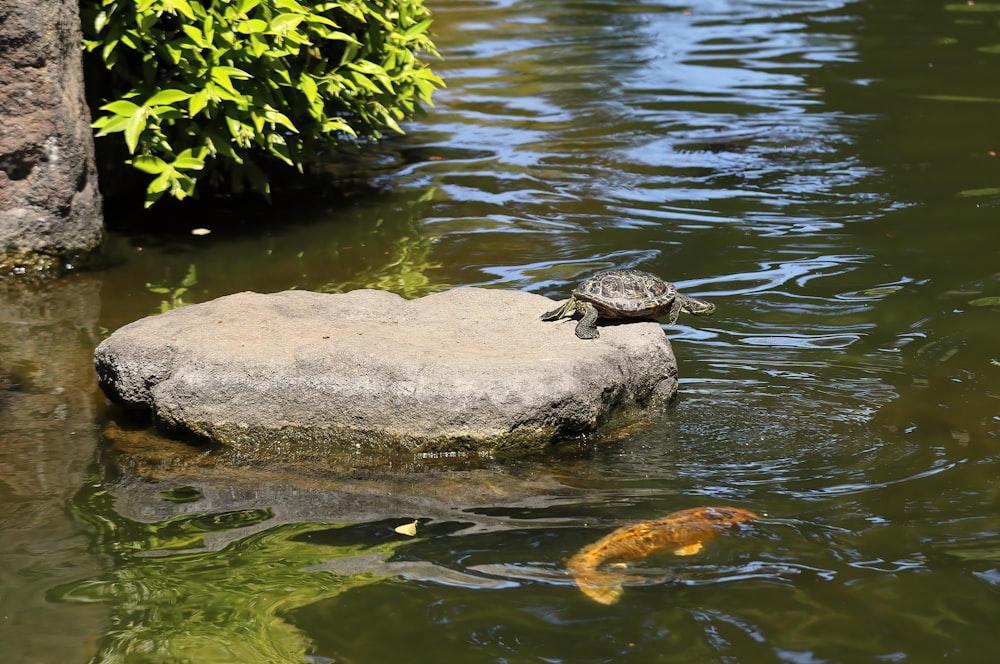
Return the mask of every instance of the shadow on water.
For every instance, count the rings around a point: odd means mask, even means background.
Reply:
[[[446,89],[431,114],[350,178],[358,187],[301,204],[186,219],[177,235],[114,234],[108,269],[28,293],[4,290],[0,302],[0,456],[2,641],[19,644],[9,661],[479,662],[984,661],[995,653],[1000,557],[998,438],[1000,434],[1000,355],[995,348],[1000,248],[991,232],[999,196],[993,126],[997,105],[980,88],[996,72],[996,8],[980,4],[708,1],[689,6],[605,2],[447,2],[434,7]],[[170,455],[125,469],[112,463],[110,417],[95,388],[89,354],[103,333],[164,308],[245,290],[386,288],[411,297],[457,284],[517,288],[563,298],[577,281],[601,268],[633,266],[659,273],[720,307],[716,316],[665,327],[680,360],[681,398],[663,417],[609,440],[579,439],[546,456],[506,465],[415,465],[409,474],[332,475],[311,469],[169,465]],[[658,556],[632,563],[623,599],[612,608],[591,603],[564,572],[566,558],[619,526],[703,504],[730,504],[763,513],[763,518],[711,541],[695,557]],[[393,529],[418,520],[413,538]],[[260,216],[279,222],[261,231]]]

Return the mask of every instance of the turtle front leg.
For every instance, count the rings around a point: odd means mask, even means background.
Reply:
[[[682,308],[682,303],[680,297],[675,297],[669,309],[668,321],[670,326],[674,326],[677,321]]]
[[[548,312],[541,316],[541,320],[545,321],[556,320],[570,313],[576,309],[576,304],[575,299],[572,297],[556,309]]]
[[[598,317],[598,311],[592,304],[585,302],[581,302],[576,305],[576,308],[583,316],[575,328],[575,333],[578,338],[585,339],[595,339],[600,336],[596,324]]]

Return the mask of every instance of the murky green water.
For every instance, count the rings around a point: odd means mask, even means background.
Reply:
[[[432,3],[448,87],[429,116],[376,157],[351,195],[262,212],[280,221],[264,233],[254,225],[201,237],[114,235],[110,268],[25,292],[0,289],[0,363],[20,384],[0,397],[0,648],[4,662],[889,662],[992,661],[1000,637],[1000,347],[997,342],[1000,287],[1000,124],[1000,10],[995,4],[707,0],[688,6],[638,2],[438,2]],[[114,470],[99,432],[109,416],[89,361],[102,334],[163,307],[246,290],[343,290],[371,284],[413,296],[453,285],[486,285],[563,296],[580,277],[611,266],[637,266],[663,275],[720,306],[715,318],[686,320],[667,330],[681,363],[681,399],[665,417],[623,439],[595,446],[585,441],[551,456],[510,465],[418,474],[416,479],[300,477],[259,469],[183,473],[169,482],[143,482]],[[713,540],[696,556],[651,558],[634,566],[641,576],[611,608],[588,601],[563,570],[569,555],[620,525],[703,504],[732,504],[768,516]],[[417,538],[396,535],[392,527],[420,518]]]

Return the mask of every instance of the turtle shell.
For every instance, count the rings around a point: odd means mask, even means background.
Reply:
[[[592,303],[598,310],[601,316],[607,318],[656,317],[670,308],[677,295],[677,291],[674,285],[651,273],[632,269],[604,271],[584,281],[573,291],[573,295],[580,300]]]

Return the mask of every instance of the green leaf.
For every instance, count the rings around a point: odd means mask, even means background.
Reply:
[[[95,121],[92,126],[99,130],[97,134],[98,137],[104,136],[110,134],[124,131],[130,119],[129,117],[113,115],[109,116],[102,116]]]
[[[191,6],[187,0],[161,0],[161,6],[167,11],[173,13],[178,13],[182,14],[187,18],[191,20],[195,20],[195,16]]]
[[[432,23],[432,19],[427,19],[412,26],[404,32],[402,36],[405,40],[409,40],[426,32]]]
[[[93,24],[93,28],[94,32],[99,33],[104,29],[108,22],[108,15],[106,11],[102,10],[96,13]]]
[[[146,113],[144,109],[139,109],[129,120],[125,128],[124,133],[125,140],[130,154],[134,154],[138,145],[140,136],[146,127]]]
[[[220,87],[237,96],[229,98],[239,100],[238,93],[231,81],[229,75],[225,70],[231,68],[225,67],[214,67],[211,71],[211,79]]]
[[[149,109],[148,115],[154,117],[159,120],[174,120],[187,117],[187,113],[182,109],[171,106],[158,106]]]
[[[336,3],[338,8],[358,20],[364,22],[366,17],[360,6],[351,0],[343,0],[343,1]]]
[[[209,100],[227,100],[239,103],[243,102],[243,98],[230,86],[229,90],[223,87],[210,82],[206,86],[205,91],[207,92]]]
[[[287,144],[280,135],[274,135],[269,142],[269,146],[271,154],[277,157],[290,166],[294,166],[294,161],[291,157]]]
[[[204,89],[190,96],[188,107],[189,116],[193,117],[203,110],[207,106],[209,99],[209,93],[207,89]]]
[[[134,50],[140,50],[139,45],[141,41],[137,39],[135,35],[128,33],[122,34],[120,39],[121,43],[125,45]]]
[[[266,121],[264,117],[260,114],[255,113],[251,115],[251,120],[256,134],[263,134],[264,132]]]
[[[170,191],[172,196],[179,200],[182,200],[187,197],[193,195],[196,181],[188,175],[176,172],[176,176],[172,179]]]
[[[259,59],[269,48],[268,44],[256,34],[251,34],[249,40],[249,48],[251,53],[255,59]]]
[[[295,14],[287,13],[276,16],[270,23],[270,30],[280,34],[295,28],[305,18],[300,14]]]
[[[201,146],[192,148],[188,148],[184,150],[177,155],[177,159],[186,159],[193,158],[201,160],[206,156],[207,149]]]
[[[173,66],[177,66],[181,62],[184,55],[183,49],[179,47],[173,42],[167,42],[163,44],[163,52],[165,53],[167,61]]]
[[[356,71],[370,75],[384,75],[385,71],[382,67],[368,60],[360,60],[347,66]]]
[[[354,45],[361,46],[361,43],[352,35],[339,31],[331,31],[321,34],[322,38],[331,41],[340,41],[349,43]]]
[[[210,44],[205,38],[201,30],[194,26],[189,24],[185,24],[181,26],[181,28],[185,35],[198,46],[203,49],[211,47]]]
[[[132,159],[132,165],[139,170],[152,174],[158,174],[163,172],[169,168],[168,164],[160,158],[154,155],[138,155]]]
[[[190,98],[192,94],[176,89],[169,88],[158,91],[145,102],[145,106],[170,105],[183,100]]]
[[[342,132],[352,136],[357,136],[355,130],[345,121],[340,118],[333,118],[324,123],[322,130],[325,133],[331,133]]]
[[[310,26],[324,25],[331,28],[335,28],[339,27],[337,23],[319,14],[314,13],[309,15],[306,19]]]
[[[272,108],[265,108],[264,117],[267,122],[283,126],[293,132],[298,132],[298,130],[292,122],[287,116]]]
[[[236,24],[236,31],[242,34],[251,34],[265,32],[268,28],[268,23],[259,19],[252,19],[243,21]]]
[[[102,50],[102,59],[105,63],[106,68],[110,70],[114,68],[118,60],[118,55],[115,51],[115,48],[119,42],[116,40],[107,42]]]
[[[354,72],[350,73],[351,78],[358,86],[376,94],[380,94],[384,91],[373,83],[370,78],[362,73]]]
[[[161,194],[170,188],[170,177],[172,173],[172,170],[168,168],[155,178],[150,183],[147,187],[147,193],[156,193]]]
[[[276,8],[301,13],[306,13],[308,10],[300,4],[294,0],[274,0],[274,5]]]
[[[175,169],[184,170],[202,170],[205,165],[202,159],[191,157],[178,157],[172,164]]]
[[[217,66],[212,68],[212,73],[213,79],[217,74],[232,78],[240,79],[244,80],[254,78],[251,74],[239,68],[231,66]]]
[[[303,74],[300,79],[298,88],[305,95],[307,102],[311,105],[315,105],[320,101],[318,95],[318,87],[314,79],[310,76]]]
[[[405,134],[405,132],[391,115],[385,114],[382,118],[382,120],[388,127],[394,131],[399,134]]]
[[[124,99],[120,99],[101,106],[101,110],[105,110],[120,116],[127,117],[132,117],[141,107],[134,103]]]
[[[260,4],[261,0],[240,0],[238,11],[240,15],[245,15]]]

